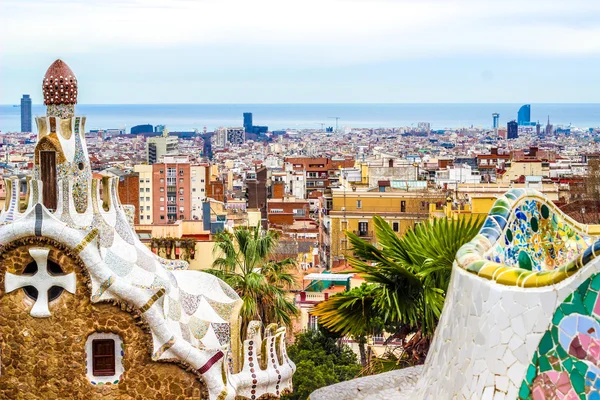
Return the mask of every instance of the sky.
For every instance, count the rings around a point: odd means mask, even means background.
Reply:
[[[41,81],[48,66],[57,58],[63,59],[76,74],[79,84],[79,103],[87,104],[204,103],[486,103],[600,102],[600,1],[590,0],[163,0],[0,0],[0,104],[17,104],[23,92],[31,94],[34,103],[41,103]]]

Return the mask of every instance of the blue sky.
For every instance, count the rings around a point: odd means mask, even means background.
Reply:
[[[538,0],[255,0],[249,1],[201,0],[1,0],[0,6],[0,104],[16,104],[22,93],[30,93],[35,103],[41,103],[40,83],[48,64],[60,57],[72,67],[80,82],[80,103],[278,103],[365,102],[600,102],[600,2],[593,0],[542,1]]]

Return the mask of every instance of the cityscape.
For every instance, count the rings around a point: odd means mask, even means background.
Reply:
[[[0,50],[7,67],[0,71],[0,332],[0,399],[323,400],[600,400],[600,108],[594,76],[598,48],[581,42],[598,40],[599,5],[585,0],[552,3],[507,1],[501,5],[456,1],[343,2],[325,0],[297,5],[258,0],[256,4],[139,0],[80,3],[8,0],[0,33],[16,39]]]

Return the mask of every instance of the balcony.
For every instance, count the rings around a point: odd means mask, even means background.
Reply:
[[[314,292],[307,292],[303,291],[295,295],[295,300],[296,304],[317,304],[328,299],[329,295],[328,293]]]
[[[356,230],[352,232],[359,237],[366,237],[368,238],[373,237],[373,231],[366,231],[360,230]]]

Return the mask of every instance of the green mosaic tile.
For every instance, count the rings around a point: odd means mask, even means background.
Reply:
[[[586,294],[584,301],[584,304],[587,311],[587,314],[591,315],[593,312],[595,303],[596,303],[597,298],[598,294],[596,292],[590,291]]]
[[[574,390],[578,393],[584,393],[585,389],[585,381],[582,375],[580,374],[576,371],[575,371],[570,374],[571,385],[572,384]]]
[[[567,358],[564,362],[564,366],[567,371],[571,371],[573,367],[573,362],[571,358]]]
[[[584,363],[579,361],[575,361],[577,362],[574,362],[576,369],[582,376],[585,376],[587,372],[588,368],[587,364]]]
[[[560,346],[556,346],[556,352],[558,356],[558,358],[562,360],[569,359],[571,356]]]
[[[545,204],[544,203],[541,207],[541,214],[544,219],[546,219],[548,218],[550,214],[550,210],[548,206]]]
[[[522,400],[527,400],[530,395],[530,390],[527,384],[522,384],[519,392],[519,398]]]
[[[556,326],[556,324],[557,326],[564,316],[564,315],[561,309],[560,308],[556,310],[552,320],[552,324]]]
[[[550,363],[546,357],[547,356],[541,356],[539,360],[539,366],[540,372],[544,372],[549,371],[553,369]]]
[[[549,331],[547,331],[542,338],[539,345],[539,353],[546,353],[551,350],[554,346],[554,344],[551,335]]]
[[[569,303],[573,301],[573,293],[570,294],[565,298],[564,303]]]
[[[598,291],[600,290],[600,274],[597,274],[593,279],[591,285],[591,289]]]
[[[526,377],[527,382],[530,383],[532,382],[535,377],[537,373],[537,368],[535,365],[531,364],[530,364],[527,370]]]

